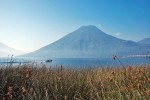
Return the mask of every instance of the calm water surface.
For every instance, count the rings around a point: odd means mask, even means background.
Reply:
[[[79,67],[83,66],[87,67],[96,66],[94,67],[102,66],[100,67],[105,66],[103,67],[108,66],[120,66],[135,65],[150,64],[150,58],[122,58],[118,60],[119,59],[113,60],[114,59],[109,59],[93,58],[57,58],[51,59],[54,61],[50,62],[45,62],[46,59],[36,58],[14,58],[12,62],[13,62],[13,65],[16,65],[21,63],[23,64],[27,63],[26,64],[30,63],[43,64],[45,64],[47,66],[56,66],[63,65],[67,67]],[[10,59],[6,58],[0,58],[0,64],[3,65],[10,64]]]

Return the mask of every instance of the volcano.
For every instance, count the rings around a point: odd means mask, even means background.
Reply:
[[[23,55],[21,56],[28,57],[35,57],[54,58],[108,58],[112,56],[114,54],[122,56],[133,55],[141,54],[145,54],[150,53],[150,45],[147,45],[131,41],[120,39],[113,36],[107,34],[102,31],[95,26],[91,25],[87,25],[89,26],[83,26],[76,30],[70,33],[53,43],[39,49],[33,52]]]

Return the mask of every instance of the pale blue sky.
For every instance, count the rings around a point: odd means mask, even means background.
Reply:
[[[83,25],[94,25],[106,33],[124,39],[137,41],[146,37],[150,37],[150,0],[0,0],[0,42],[5,44],[16,49],[27,52],[33,51],[41,47],[51,43],[82,26]]]

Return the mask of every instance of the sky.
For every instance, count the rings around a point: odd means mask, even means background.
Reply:
[[[138,41],[144,38],[150,38],[150,0],[0,0],[0,42],[5,44],[11,47],[24,52],[31,52],[56,41],[71,32],[75,30],[84,25],[95,25],[101,30],[108,34],[122,39],[129,40]]]

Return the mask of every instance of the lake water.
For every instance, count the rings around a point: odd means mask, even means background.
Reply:
[[[50,62],[45,62],[45,60],[44,59],[36,58],[14,58],[13,60],[13,64],[16,65],[22,63],[22,64],[27,63],[34,63],[32,62],[39,64],[44,64],[48,66],[57,66],[62,65],[68,67],[79,67],[83,66],[87,67],[96,66],[94,67],[102,66],[100,67],[105,66],[103,67],[108,66],[120,66],[135,65],[150,64],[150,58],[122,58],[114,60],[115,59],[109,59],[93,58],[57,58],[51,59],[54,61]],[[3,65],[9,64],[10,59],[6,58],[0,58],[0,64]]]

